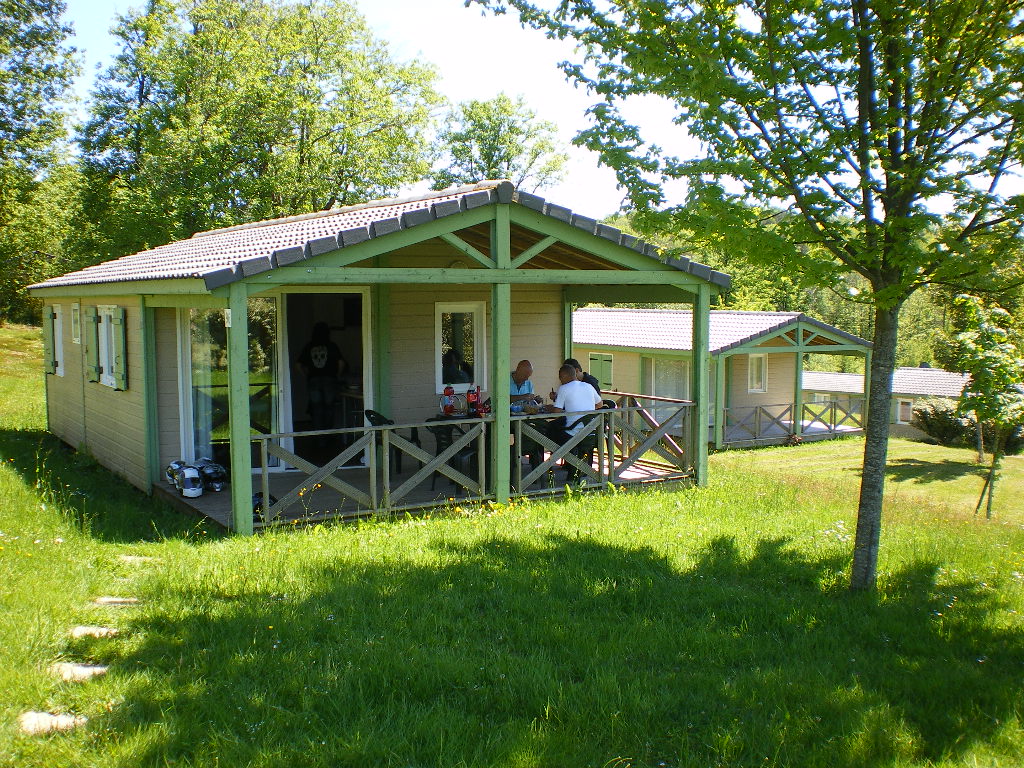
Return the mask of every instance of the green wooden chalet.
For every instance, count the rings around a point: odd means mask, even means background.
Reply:
[[[45,303],[48,427],[68,444],[88,449],[100,462],[143,490],[170,493],[163,470],[172,460],[214,459],[230,468],[229,490],[186,501],[242,534],[275,520],[372,513],[427,505],[457,495],[503,502],[513,494],[558,487],[560,470],[578,469],[584,486],[686,476],[701,484],[706,477],[708,365],[694,365],[690,390],[698,407],[672,413],[671,429],[640,410],[598,411],[572,446],[552,443],[534,421],[510,412],[508,376],[519,359],[531,359],[538,393],[557,385],[557,369],[571,349],[571,307],[584,302],[684,302],[692,306],[693,359],[707,361],[710,297],[729,286],[728,276],[686,259],[662,260],[654,246],[500,180],[212,231],[54,278],[30,288]],[[325,323],[345,362],[325,424],[316,422],[314,387],[296,361],[317,323]],[[492,412],[437,424],[439,398],[447,384],[464,393],[479,386]],[[648,458],[675,463],[675,472],[650,474]],[[388,417],[392,423],[364,421],[367,409]]]
[[[865,399],[861,396],[841,400],[805,397],[805,360],[808,354],[853,355],[865,358],[865,369],[870,370],[871,343],[803,313],[714,310],[709,315],[708,372],[711,406],[709,439],[715,447],[765,445],[796,439],[820,439],[862,431]],[[602,383],[602,389],[651,397],[690,400],[694,361],[692,310],[607,308],[592,307],[576,310],[573,319],[574,356],[586,364]]]

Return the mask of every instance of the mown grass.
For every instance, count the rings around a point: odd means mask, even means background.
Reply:
[[[168,512],[47,438],[38,420],[40,375],[5,373],[0,383],[29,404],[17,413],[0,405],[0,611],[4,662],[0,669],[0,766],[218,765],[231,766],[1017,766],[1024,758],[1022,719],[1024,664],[1024,530],[1011,513],[989,522],[947,507],[938,483],[908,481],[919,495],[895,494],[887,506],[879,591],[857,596],[846,591],[855,501],[844,467],[856,444],[821,446],[834,468],[806,483],[797,465],[814,462],[815,447],[716,456],[712,488],[578,496],[553,502],[452,509],[419,519],[272,532],[250,539],[226,538]],[[14,721],[26,709],[73,711],[91,719],[80,731],[43,738],[18,735]],[[109,676],[79,686],[57,682],[45,670],[57,658],[109,663]],[[70,641],[65,631],[75,623],[113,623],[125,631],[119,639]],[[90,607],[95,594],[137,595],[143,605],[119,610]],[[0,330],[0,347],[31,336],[30,330]],[[152,562],[126,563],[122,554],[155,556]]]

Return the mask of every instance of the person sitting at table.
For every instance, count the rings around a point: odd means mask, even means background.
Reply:
[[[591,385],[577,378],[577,369],[569,364],[563,364],[559,370],[560,387],[555,395],[554,404],[545,406],[545,411],[551,413],[566,413],[566,422],[556,421],[550,433],[551,438],[560,445],[565,443],[585,426],[579,417],[582,413],[603,407],[603,402],[599,392]]]
[[[596,390],[600,393],[600,384],[598,379],[588,372],[583,371],[582,367],[578,360],[572,358],[568,358],[563,361],[563,365],[571,365],[576,371],[576,375],[577,379],[591,385]]]
[[[530,380],[534,369],[530,360],[521,360],[514,371],[510,375],[510,402],[541,402],[542,398],[534,393],[533,384]]]

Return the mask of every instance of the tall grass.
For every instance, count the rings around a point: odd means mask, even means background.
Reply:
[[[100,499],[91,483],[106,473],[64,451],[30,425],[20,431],[2,427],[0,593],[0,642],[8,653],[0,670],[0,765],[35,766],[830,766],[1020,765],[1022,760],[1024,529],[1006,517],[991,524],[926,503],[906,495],[889,500],[878,593],[853,595],[846,588],[855,507],[838,453],[833,471],[807,486],[795,472],[770,470],[815,449],[716,457],[712,487],[572,496],[560,501],[451,508],[423,518],[272,530],[252,539],[226,538],[181,520],[116,482]],[[14,718],[27,708],[77,712],[91,718],[84,730],[42,739],[16,734]],[[83,685],[60,684],[45,672],[57,657],[110,664],[110,675]],[[65,630],[74,623],[112,623],[125,630],[118,639],[70,641]],[[101,593],[139,595],[141,606],[118,610],[92,607],[88,599]],[[159,558],[139,564],[120,559],[128,553]]]

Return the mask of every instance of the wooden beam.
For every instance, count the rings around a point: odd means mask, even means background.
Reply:
[[[494,417],[493,421],[491,475],[496,502],[503,503],[508,501],[510,494],[510,477],[511,455],[509,437],[511,432],[510,413],[510,392],[508,380],[511,368],[510,349],[511,327],[511,286],[506,282],[493,284],[491,295],[492,346],[491,363],[491,400]],[[507,267],[511,262],[508,205],[500,205],[492,230],[492,251],[495,255],[495,260],[503,272],[512,272]]]
[[[94,283],[30,289],[30,294],[40,297],[107,297],[134,296],[142,294],[157,295],[180,294],[190,294],[200,296],[208,294],[204,281],[200,279],[188,278],[175,279],[128,281],[104,283]]]
[[[232,530],[243,535],[251,535],[253,531],[252,470],[250,435],[250,406],[249,397],[247,292],[244,283],[234,283],[229,288],[228,305],[230,324],[227,329],[229,438],[230,449],[232,514]]]
[[[476,261],[486,268],[490,268],[495,266],[495,262],[476,248],[452,233],[445,233],[440,235],[440,239],[447,243],[460,252]]]
[[[692,317],[693,360],[691,367],[691,374],[693,378],[692,397],[696,404],[691,419],[691,444],[694,455],[694,480],[696,485],[704,487],[707,483],[708,460],[709,404],[709,361],[710,287],[702,284],[694,297]]]
[[[228,306],[227,298],[209,295],[190,295],[178,294],[176,295],[142,295],[148,307],[157,308],[222,309]]]
[[[139,305],[142,347],[144,419],[145,456],[148,481],[151,490],[153,484],[161,483],[161,468],[159,464],[159,437],[157,387],[157,373],[155,311],[149,304],[146,296],[141,296]]]
[[[270,286],[314,284],[333,284],[367,285],[380,284],[466,284],[491,285],[499,283],[565,285],[672,285],[693,290],[697,286],[708,286],[705,282],[691,275],[675,270],[668,272],[621,270],[563,270],[515,269],[381,268],[341,268],[288,266],[251,277],[248,284],[253,293],[264,291]]]
[[[647,285],[635,287],[611,285],[607,286],[575,285],[566,288],[569,301],[580,304],[596,302],[605,303],[668,303],[685,305],[688,310],[692,301],[694,285]]]
[[[511,264],[512,268],[518,268],[558,241],[554,236],[548,236],[522,252],[512,260]]]
[[[715,407],[714,430],[714,444],[716,449],[720,450],[723,444],[726,383],[726,355],[720,355],[715,358],[716,371],[715,384]]]

